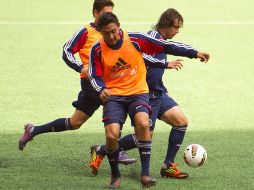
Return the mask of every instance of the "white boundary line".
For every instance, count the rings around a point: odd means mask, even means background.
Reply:
[[[240,21],[234,20],[236,21],[229,21],[222,20],[218,21],[189,21],[188,23],[188,20],[186,24],[197,25],[254,25],[254,21],[253,20],[245,21]]]
[[[0,25],[83,25],[87,22],[83,21],[74,20],[72,21],[67,21],[61,20],[63,21],[51,20],[48,21],[46,20],[25,21],[17,20],[10,21],[6,20],[0,20]],[[249,20],[245,21],[237,20],[229,21],[223,20],[219,20],[217,21],[187,21],[183,24],[194,25],[254,25],[254,20]],[[140,25],[142,26],[146,25],[151,25],[154,23],[148,22],[138,22],[122,21],[121,24],[128,25]]]

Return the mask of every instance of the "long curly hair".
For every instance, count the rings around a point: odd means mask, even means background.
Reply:
[[[184,20],[183,19],[182,15],[176,10],[172,8],[170,8],[168,9],[162,13],[157,23],[153,28],[157,30],[163,28],[173,27],[174,26],[174,22],[177,18],[178,22],[182,22],[182,24]]]

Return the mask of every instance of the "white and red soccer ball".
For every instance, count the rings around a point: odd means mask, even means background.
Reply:
[[[191,166],[189,167],[195,167],[193,168],[199,167],[203,165],[207,159],[207,153],[204,147],[198,144],[192,144],[188,146],[187,147],[184,152],[184,159],[187,165]]]

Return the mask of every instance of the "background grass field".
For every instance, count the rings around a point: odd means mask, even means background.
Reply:
[[[186,180],[164,179],[160,177],[159,170],[165,155],[168,133],[171,129],[165,124],[158,120],[154,138],[151,165],[151,174],[157,178],[158,182],[155,189],[254,189],[254,154],[253,141],[254,131],[253,127],[254,85],[254,64],[253,60],[254,18],[253,8],[254,2],[250,0],[235,1],[225,0],[201,1],[191,0],[187,1],[181,0],[161,1],[145,0],[115,0],[115,13],[118,15],[124,29],[139,31],[148,31],[163,11],[170,7],[178,9],[184,17],[185,21],[184,27],[174,40],[190,44],[197,48],[211,53],[211,61],[207,64],[201,63],[196,60],[185,59],[183,71],[166,71],[164,80],[171,96],[179,103],[189,120],[189,126],[186,137],[177,157],[177,161],[183,170],[188,171],[191,176]],[[84,24],[88,23],[93,19],[91,15],[92,0],[53,0],[35,1],[37,0],[9,1],[0,0],[0,114],[0,189],[105,189],[105,183],[109,178],[109,167],[107,162],[103,163],[98,177],[94,177],[90,174],[88,165],[90,145],[97,143],[104,143],[104,132],[101,121],[101,109],[78,131],[42,135],[35,138],[26,148],[23,152],[19,151],[17,145],[18,140],[23,132],[23,124],[30,122],[37,124],[42,124],[60,117],[69,117],[74,110],[70,103],[75,100],[80,87],[78,74],[67,67],[61,58],[63,44]],[[191,143],[200,143],[207,149],[208,155],[207,163],[202,168],[192,169],[183,163],[182,154],[184,148]],[[140,189],[139,180],[140,164],[121,168],[123,181],[121,189]],[[124,130],[124,134],[132,133],[128,120]],[[138,158],[137,149],[129,152],[131,156]]]

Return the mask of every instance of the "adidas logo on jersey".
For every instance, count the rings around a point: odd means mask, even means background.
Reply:
[[[131,65],[126,63],[122,58],[118,58],[118,60],[113,67],[112,66],[111,72],[116,72],[126,69],[131,68]]]

